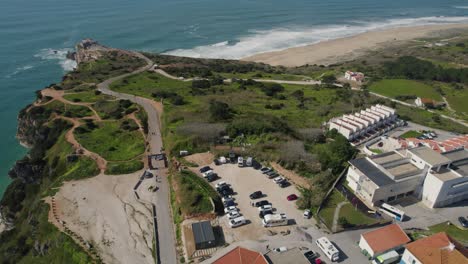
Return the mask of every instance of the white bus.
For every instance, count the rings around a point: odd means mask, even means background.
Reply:
[[[267,214],[269,215],[265,215],[262,221],[263,226],[266,227],[271,227],[288,225],[288,220],[285,214]]]
[[[402,211],[388,204],[385,203],[384,202],[378,210],[390,216],[396,220],[399,221],[404,221],[404,219],[405,213]]]
[[[317,238],[316,243],[317,245],[328,258],[333,262],[338,261],[339,259],[339,252],[337,248],[333,245],[327,237],[322,237],[318,239]]]

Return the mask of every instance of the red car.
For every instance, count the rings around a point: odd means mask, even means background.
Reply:
[[[289,201],[293,201],[298,199],[297,195],[293,194],[292,194],[288,196],[287,197],[288,202]]]
[[[315,264],[322,264],[323,263],[320,258],[316,258],[318,259],[315,259]]]

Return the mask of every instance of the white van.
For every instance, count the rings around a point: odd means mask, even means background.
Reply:
[[[316,240],[316,244],[329,259],[333,262],[338,261],[339,259],[339,252],[337,248],[331,243],[329,239],[325,237],[322,237]]]
[[[243,157],[238,157],[238,165],[239,167],[243,167],[244,165],[244,161]]]
[[[251,166],[253,165],[253,158],[252,157],[248,157],[246,161],[246,166],[250,167]]]
[[[396,251],[393,250],[378,256],[372,261],[372,264],[391,264],[395,263],[399,260],[400,256],[399,255]]]
[[[265,215],[262,221],[263,226],[266,227],[271,227],[288,225],[288,219],[285,214],[268,214],[270,215]]]
[[[232,229],[233,228],[243,225],[247,223],[246,219],[242,216],[241,216],[239,217],[238,217],[234,219],[229,220],[229,225]]]

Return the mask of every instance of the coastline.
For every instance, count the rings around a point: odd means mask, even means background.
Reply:
[[[366,54],[368,51],[375,50],[391,45],[399,44],[419,38],[440,36],[454,30],[468,30],[468,24],[445,24],[441,25],[430,25],[402,27],[366,32],[352,36],[324,41],[314,44],[303,46],[290,48],[278,51],[266,52],[243,58],[240,60],[247,61],[260,62],[276,66],[280,65],[290,67],[300,66],[308,64],[318,64],[327,65],[335,63],[339,61],[347,61],[355,59]]]

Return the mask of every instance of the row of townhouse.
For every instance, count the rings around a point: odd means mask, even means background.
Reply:
[[[335,129],[350,141],[353,141],[359,138],[364,138],[376,133],[375,132],[387,127],[395,122],[397,118],[396,111],[389,107],[378,104],[352,114],[344,115],[340,117],[331,119],[328,123],[329,130]]]

